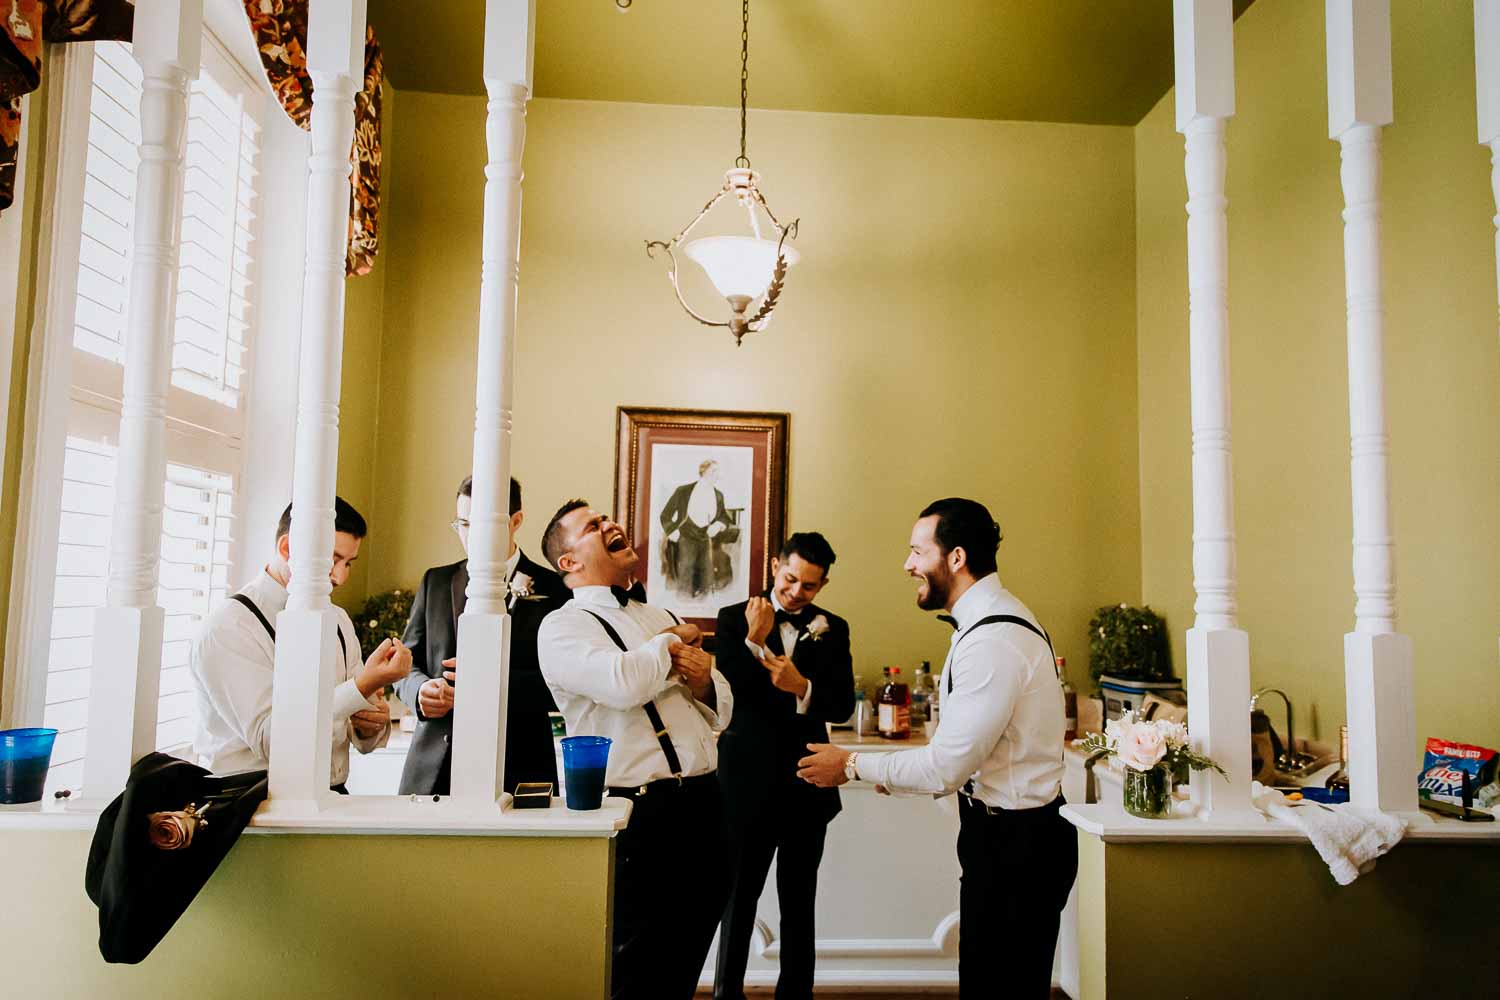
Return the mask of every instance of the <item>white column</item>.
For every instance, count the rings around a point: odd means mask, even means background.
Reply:
[[[1393,122],[1389,0],[1326,0],[1330,137],[1341,145],[1350,407],[1355,629],[1345,636],[1346,693],[1350,744],[1350,777],[1353,802],[1361,807],[1413,812],[1417,809],[1412,647],[1409,638],[1396,632],[1396,589],[1387,461],[1389,442],[1385,419],[1380,227],[1380,128]]]
[[[1184,135],[1187,189],[1193,504],[1193,556],[1196,617],[1186,641],[1190,730],[1198,746],[1228,771],[1228,781],[1208,771],[1195,774],[1191,787],[1201,815],[1250,812],[1249,637],[1237,624],[1235,540],[1230,415],[1227,221],[1225,137],[1226,122],[1234,114],[1232,0],[1174,0],[1177,129]]]
[[[491,806],[501,795],[504,763],[504,724],[508,694],[510,620],[505,608],[508,503],[513,392],[513,365],[517,304],[525,105],[531,93],[535,0],[486,0],[484,77],[488,98],[486,132],[488,159],[485,176],[472,503],[470,523],[467,602],[458,624],[459,693],[455,702],[451,791],[462,804],[473,807]]]
[[[189,82],[198,76],[202,27],[202,0],[141,0],[136,9],[133,55],[142,68],[140,161],[134,194],[133,251],[125,332],[124,382],[106,604],[96,611],[85,765],[86,791],[90,798],[111,798],[124,786],[131,764],[155,748],[164,615],[157,599],[165,478],[165,406],[170,377]]]
[[[314,89],[308,179],[306,268],[301,331],[290,560],[291,578],[287,608],[278,615],[271,741],[271,797],[308,805],[329,799],[333,667],[338,648],[335,614],[330,603],[344,306],[344,290],[355,94],[363,79],[366,0],[317,0],[309,5],[308,66]]]

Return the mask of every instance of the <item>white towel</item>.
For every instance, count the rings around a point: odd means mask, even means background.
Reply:
[[[1374,867],[1375,859],[1386,853],[1400,841],[1406,830],[1406,820],[1379,811],[1356,809],[1347,804],[1329,805],[1305,801],[1294,806],[1281,793],[1252,781],[1252,802],[1264,814],[1294,826],[1307,836],[1339,885],[1347,885]]]

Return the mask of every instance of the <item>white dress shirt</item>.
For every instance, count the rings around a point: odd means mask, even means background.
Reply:
[[[798,628],[789,620],[772,626],[777,628],[780,634],[785,655],[791,659],[799,636]],[[812,692],[812,680],[807,678],[807,687],[804,693],[797,701],[796,714],[807,714]],[[763,659],[774,654],[747,638],[744,642],[757,659]],[[786,613],[773,590],[770,595],[770,602],[776,612]]]
[[[718,511],[716,487],[701,479],[694,486],[690,493],[686,511],[687,517],[700,527],[706,527],[715,520]]]
[[[198,722],[192,746],[200,765],[218,774],[267,767],[269,762],[275,644],[254,614],[235,601],[226,600],[205,619],[190,645],[189,668],[195,684]],[[365,754],[387,743],[388,730],[369,738],[358,738],[349,716],[375,705],[360,694],[353,679],[363,663],[353,624],[344,610],[335,606],[337,625],[345,639],[345,653],[333,672],[338,685],[334,691],[330,785],[343,784],[349,775],[349,743],[353,742]],[[277,614],[287,606],[287,590],[265,571],[239,591],[251,600],[274,627]],[[329,655],[339,656],[336,644]]]
[[[1063,774],[1064,701],[1051,650],[1044,639],[1022,626],[1010,623],[989,624],[965,636],[966,630],[985,617],[1004,613],[1036,622],[1032,613],[990,574],[971,586],[952,608],[958,623],[940,681],[942,717],[927,746],[908,751],[859,754],[855,765],[860,778],[897,790],[949,794],[973,780],[974,796],[991,806],[1014,810],[1045,806],[1058,795]]]
[[[607,786],[637,786],[672,775],[671,769],[643,706],[654,700],[686,777],[716,771],[717,755],[714,733],[726,728],[732,713],[732,692],[726,679],[714,668],[711,675],[717,701],[714,710],[695,699],[682,679],[672,675],[668,646],[678,638],[671,634],[658,634],[676,623],[665,610],[633,601],[622,609],[607,586],[586,586],[575,589],[571,601],[545,618],[538,633],[539,667],[566,722],[568,735],[608,736],[612,741],[606,771]],[[599,616],[615,629],[629,651],[621,651],[590,612]]]

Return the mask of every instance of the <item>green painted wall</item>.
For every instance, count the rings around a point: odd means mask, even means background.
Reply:
[[[91,834],[87,832],[0,832],[0,897],[6,901],[6,931],[0,935],[0,957],[6,996],[143,998],[276,996],[317,998],[422,997],[590,998],[605,995],[612,840],[598,838],[533,838],[244,835],[170,934],[140,966],[110,966],[97,955],[98,913],[83,891],[83,877]]]
[[[1257,2],[1236,22],[1236,114],[1227,129],[1232,387],[1241,623],[1251,637],[1252,682],[1285,687],[1311,731],[1333,739],[1344,716],[1342,636],[1354,626],[1339,146],[1327,138],[1324,24],[1321,3]],[[1383,133],[1387,398],[1401,630],[1416,643],[1417,733],[1500,746],[1500,686],[1495,683],[1500,612],[1500,351],[1496,338],[1496,275],[1489,153],[1475,142],[1472,4],[1397,0],[1392,16],[1395,124]],[[1136,129],[1136,170],[1142,587],[1144,599],[1169,617],[1178,664],[1192,615],[1190,444],[1185,192],[1182,139],[1174,130],[1174,94],[1169,94]]]
[[[751,118],[751,154],[774,211],[801,220],[801,253],[773,326],[736,348],[728,334],[697,326],[675,304],[662,262],[646,259],[643,241],[672,236],[715,191],[732,156],[737,122],[733,110],[537,100],[527,121],[513,460],[530,516],[521,541],[535,555],[544,522],[564,499],[581,495],[608,509],[613,493],[615,407],[622,404],[790,411],[790,527],[825,531],[838,553],[825,603],[852,621],[857,670],[868,680],[883,664],[942,658],[949,633],[914,608],[913,587],[901,572],[910,525],[926,501],[953,493],[977,496],[991,505],[1007,536],[1000,550],[1002,579],[1035,608],[1081,676],[1086,621],[1097,605],[1139,597],[1135,408],[1132,132],[1109,127],[757,112]],[[471,463],[484,152],[482,99],[403,92],[387,257],[376,524],[381,536],[370,588],[413,587],[424,568],[461,555],[450,529],[452,494]],[[687,292],[711,309],[713,292],[695,283]]]
[[[1493,944],[1493,915],[1500,906],[1500,882],[1486,876],[1494,871],[1496,850],[1492,845],[1401,844],[1350,886],[1339,886],[1309,844],[1108,844],[1080,834],[1081,996],[1076,1000],[1234,1000],[1272,997],[1489,998],[1500,978],[1500,956]],[[1090,923],[1107,926],[1108,951],[1098,949],[1104,933],[1090,933]]]

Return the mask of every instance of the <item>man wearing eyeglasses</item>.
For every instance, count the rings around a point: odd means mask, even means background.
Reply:
[[[403,641],[412,651],[412,671],[395,689],[403,702],[417,711],[418,724],[399,785],[399,794],[444,795],[450,791],[452,715],[456,695],[457,622],[465,607],[468,579],[467,560],[427,570],[418,589]],[[511,623],[504,787],[509,792],[521,781],[557,782],[549,713],[557,709],[537,664],[537,633],[544,616],[567,602],[571,596],[557,573],[530,560],[518,547],[515,536],[524,520],[520,484],[512,477],[509,496],[509,541],[506,576],[510,589],[508,604]],[[455,498],[455,519],[450,523],[467,553],[473,479],[465,477]]]

